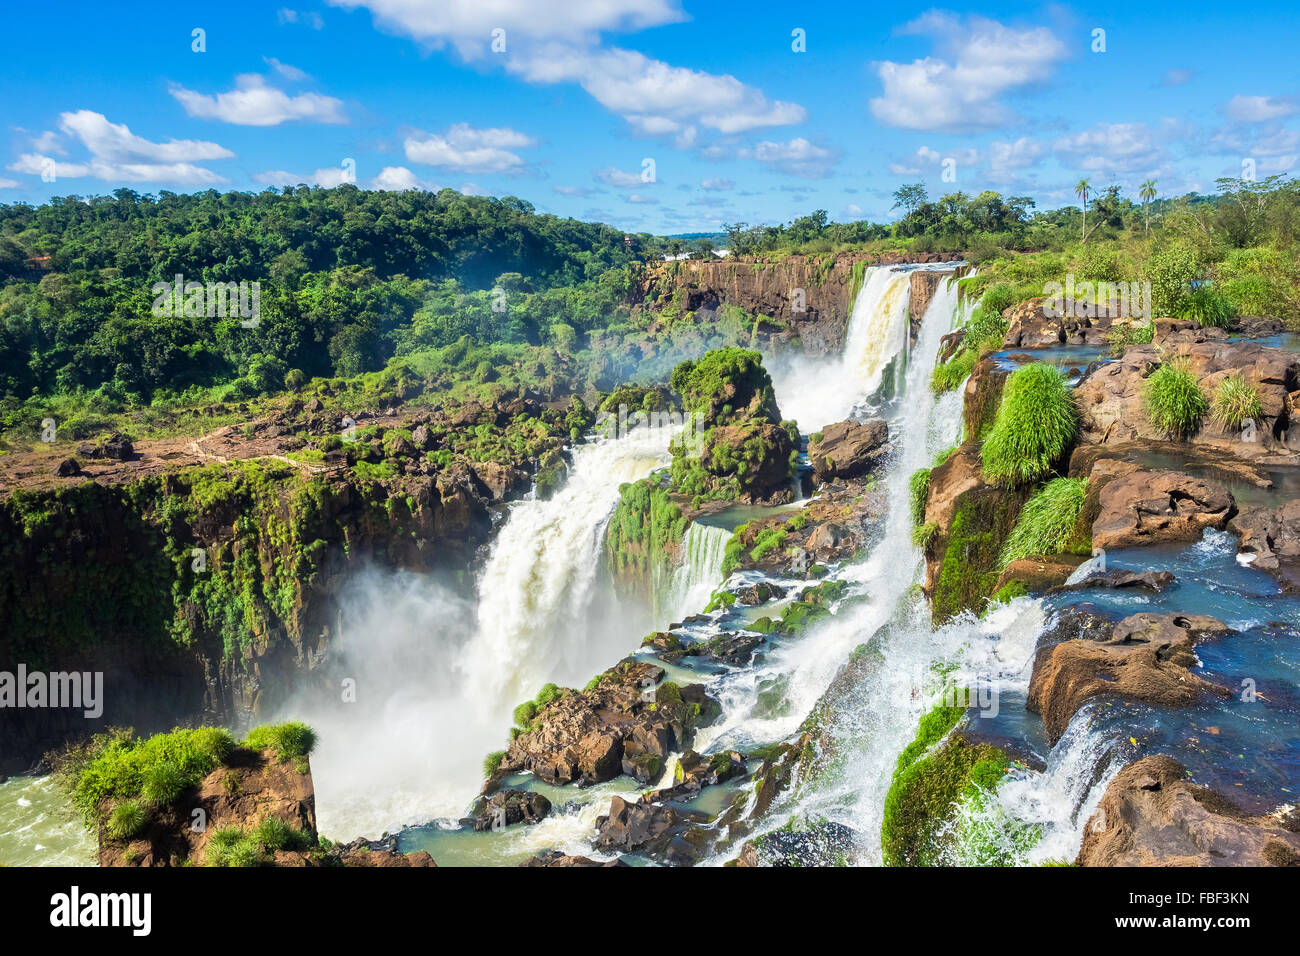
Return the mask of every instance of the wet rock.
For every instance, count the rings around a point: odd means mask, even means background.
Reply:
[[[1082,580],[1071,584],[1064,584],[1050,589],[1047,594],[1053,594],[1093,589],[1136,589],[1159,593],[1171,587],[1176,578],[1171,572],[1146,570],[1139,572],[1117,569],[1093,572]]]
[[[628,867],[620,858],[609,861],[596,861],[587,857],[567,855],[557,850],[547,850],[540,853],[521,864],[522,867]]]
[[[1020,348],[1031,349],[1056,347],[1062,345],[1097,345],[1106,343],[1106,335],[1111,325],[1111,318],[1104,314],[1085,316],[1074,315],[1058,316],[1049,315],[1048,300],[1041,297],[1022,302],[1005,310],[1002,315],[1008,320],[1009,327],[1003,343],[1003,349]]]
[[[422,450],[426,450],[432,447],[433,443],[433,438],[432,433],[426,425],[421,424],[415,427],[412,431],[412,436],[411,440],[415,447]]]
[[[550,784],[565,784],[576,781],[588,786],[626,773],[645,783],[661,774],[667,755],[688,745],[696,727],[716,718],[721,709],[716,701],[706,695],[702,685],[679,686],[663,680],[665,670],[649,663],[628,659],[601,675],[594,687],[583,691],[564,689],[531,720],[532,729],[515,737],[500,765],[499,774],[529,771]]]
[[[1300,817],[1293,811],[1286,816],[1251,817],[1215,791],[1187,781],[1185,768],[1169,756],[1155,755],[1130,763],[1110,782],[1100,804],[1086,825],[1077,865],[1088,866],[1300,866]]]
[[[747,606],[756,606],[785,596],[786,590],[778,585],[763,581],[742,590],[738,592],[737,597],[740,603]]]
[[[478,832],[499,829],[519,823],[532,824],[540,822],[551,810],[551,803],[543,794],[515,789],[497,790],[489,796],[477,799],[471,814],[474,830]]]
[[[1214,618],[1198,615],[1146,613],[1133,614],[1116,623],[1107,636],[1094,640],[1071,640],[1040,650],[1036,656],[1025,708],[1042,716],[1048,739],[1053,745],[1062,737],[1074,713],[1088,700],[1105,697],[1120,697],[1170,707],[1189,706],[1210,693],[1226,699],[1232,692],[1191,673],[1189,668],[1198,662],[1192,650],[1196,642],[1229,634],[1231,630]]]
[[[54,470],[55,477],[73,477],[81,475],[82,471],[78,462],[73,458],[66,458],[58,463]]]
[[[699,860],[712,839],[712,835],[700,828],[711,820],[707,814],[682,810],[653,802],[646,797],[630,802],[619,796],[613,796],[608,814],[597,818],[596,848],[606,852],[641,852],[674,865],[689,865]]]
[[[1106,549],[1129,546],[1139,546],[1164,542],[1198,540],[1206,528],[1222,529],[1236,513],[1235,499],[1225,486],[1180,472],[1134,470],[1109,480],[1097,495],[1098,512],[1092,526],[1094,548]]]
[[[703,757],[693,750],[687,750],[679,759],[674,771],[674,784],[670,787],[652,794],[655,801],[675,800],[684,801],[694,798],[706,787],[721,783],[746,774],[745,755],[733,750]]]
[[[743,847],[736,865],[744,867],[802,867],[849,866],[858,865],[860,835],[850,827],[820,818],[794,821],[779,829],[747,841]]]
[[[1300,499],[1292,499],[1275,510],[1257,506],[1243,511],[1229,522],[1227,530],[1239,536],[1239,549],[1242,554],[1252,556],[1250,566],[1273,576],[1288,594],[1300,593]]]
[[[877,468],[888,456],[890,449],[887,422],[875,419],[864,423],[848,420],[825,426],[818,439],[809,441],[808,455],[812,465],[815,482],[822,483],[833,480],[860,477]]]
[[[1109,637],[1116,623],[1105,615],[1093,609],[1094,605],[1074,604],[1057,611],[1049,620],[1037,643],[1038,651],[1071,640],[1101,641]]]
[[[1085,559],[1081,556],[1071,555],[1051,555],[1038,558],[1018,559],[1007,563],[993,588],[993,594],[1012,583],[1018,582],[1030,594],[1050,593],[1067,579]]]

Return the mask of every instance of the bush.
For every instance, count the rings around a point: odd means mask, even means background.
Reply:
[[[985,481],[1006,487],[1027,484],[1044,477],[1073,443],[1077,427],[1077,416],[1073,397],[1063,373],[1053,366],[1042,363],[1031,363],[1013,372],[1007,379],[997,416],[981,451]]]
[[[1207,402],[1194,376],[1182,366],[1166,363],[1158,368],[1147,380],[1143,390],[1144,409],[1150,423],[1157,429],[1171,438],[1182,438],[1192,433],[1196,429],[1199,419],[1207,412]]]
[[[1150,322],[1144,325],[1139,325],[1129,322],[1115,322],[1107,333],[1107,339],[1110,346],[1110,351],[1113,356],[1120,356],[1130,345],[1143,345],[1152,343],[1154,332],[1154,323]]]
[[[1217,387],[1210,406],[1211,419],[1225,432],[1238,430],[1246,420],[1257,421],[1262,414],[1262,407],[1256,389],[1238,374],[1231,374],[1222,380]]]
[[[132,839],[144,828],[147,820],[147,815],[142,805],[137,800],[127,800],[118,804],[111,813],[106,825],[107,834],[111,839],[124,841]]]
[[[1055,554],[1065,550],[1072,535],[1086,496],[1086,479],[1057,478],[1048,482],[1026,502],[1003,548],[999,563],[1003,568],[1012,561],[1028,557]]]
[[[316,741],[315,732],[305,723],[294,721],[276,725],[266,725],[252,729],[245,739],[244,746],[259,751],[269,749],[273,750],[281,762],[306,758],[314,748]]]
[[[1174,310],[1185,294],[1187,287],[1197,278],[1197,260],[1195,252],[1187,246],[1178,245],[1163,249],[1153,254],[1147,266],[1146,277],[1152,286],[1152,303],[1156,315],[1172,315]]]
[[[931,475],[931,468],[920,468],[912,474],[909,481],[910,503],[910,510],[913,527],[920,526],[923,522],[928,497]]]
[[[1236,310],[1233,302],[1221,292],[1209,287],[1200,287],[1190,292],[1180,300],[1174,311],[1177,318],[1196,321],[1199,325],[1227,328],[1230,324]]]
[[[175,802],[187,788],[190,782],[174,763],[164,760],[153,764],[145,773],[141,795],[151,803],[161,806],[168,806]]]

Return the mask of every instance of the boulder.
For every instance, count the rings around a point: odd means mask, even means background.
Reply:
[[[1095,571],[1079,581],[1054,587],[1048,590],[1048,595],[1091,589],[1135,589],[1159,593],[1171,587],[1176,578],[1171,572],[1146,570],[1139,572],[1135,572],[1119,569],[1111,569],[1106,571]]]
[[[73,477],[81,475],[82,471],[80,465],[74,458],[66,458],[58,463],[53,472],[56,477]]]
[[[878,467],[890,452],[888,426],[884,420],[872,420],[865,423],[847,420],[826,426],[819,436],[809,442],[808,453],[813,469],[814,479],[821,484],[832,480],[861,477]]]
[[[1234,497],[1224,486],[1180,472],[1133,470],[1110,479],[1098,493],[1098,513],[1092,524],[1092,547],[1104,549],[1198,539],[1206,528],[1222,529],[1236,513]]]
[[[515,789],[504,789],[477,800],[471,813],[474,831],[498,830],[517,823],[532,824],[540,822],[551,810],[551,803],[543,794]]]
[[[1250,566],[1274,576],[1287,594],[1300,593],[1300,499],[1293,499],[1275,509],[1258,506],[1246,509],[1228,523],[1228,530],[1239,536],[1239,549],[1242,554],[1250,556]]]
[[[1193,649],[1196,642],[1232,632],[1215,618],[1197,615],[1143,613],[1128,616],[1094,639],[1076,639],[1040,649],[1036,655],[1025,708],[1042,716],[1045,731],[1052,746],[1061,738],[1075,712],[1090,699],[1105,697],[1120,697],[1170,707],[1190,706],[1208,693],[1227,699],[1232,692],[1189,672],[1197,662]]]
[[[519,865],[523,867],[624,867],[628,866],[620,859],[602,862],[593,860],[587,857],[567,855],[557,850],[545,850]]]
[[[1265,817],[1252,817],[1215,791],[1188,781],[1186,769],[1170,756],[1153,755],[1126,765],[1110,783],[1096,811],[1088,821],[1076,863],[1080,866],[1300,866],[1300,814],[1295,809]]]

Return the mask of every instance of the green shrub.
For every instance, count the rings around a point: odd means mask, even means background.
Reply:
[[[931,376],[931,388],[934,393],[940,395],[958,388],[972,372],[979,358],[978,353],[974,350],[962,348],[946,362],[936,367]]]
[[[1077,414],[1072,393],[1062,372],[1053,366],[1042,363],[1031,363],[1013,372],[1007,379],[997,416],[981,451],[985,481],[1002,486],[1013,486],[1027,484],[1044,477],[1072,444],[1077,428]]]
[[[1227,328],[1230,324],[1235,312],[1235,305],[1226,295],[1210,287],[1200,287],[1189,292],[1180,300],[1174,310],[1177,318],[1196,321],[1199,325]]]
[[[1196,429],[1199,419],[1207,412],[1207,402],[1194,376],[1183,366],[1167,362],[1150,375],[1143,388],[1143,405],[1149,422],[1157,429],[1171,438],[1181,438],[1190,434]]]
[[[1184,296],[1189,285],[1197,276],[1197,257],[1195,251],[1186,246],[1176,245],[1159,250],[1151,256],[1146,269],[1146,277],[1152,286],[1152,304],[1157,316],[1173,315],[1176,307]]]
[[[1120,356],[1130,345],[1143,345],[1152,343],[1154,334],[1154,323],[1150,322],[1143,325],[1139,325],[1129,322],[1115,322],[1107,333],[1107,339],[1110,346],[1110,351],[1113,356]]]
[[[1087,479],[1057,478],[1048,482],[1029,499],[1022,509],[1016,523],[1003,548],[999,563],[1003,568],[1012,561],[1028,557],[1054,554],[1065,550],[1072,535],[1086,496]]]
[[[1018,300],[1014,287],[1005,283],[1000,283],[991,287],[980,297],[979,307],[1000,317],[1004,310],[1016,304]],[[974,321],[974,314],[971,319]]]
[[[164,760],[155,763],[145,772],[141,794],[148,802],[162,806],[169,806],[183,794],[190,782],[177,766],[172,762]]]
[[[316,734],[309,726],[302,722],[292,721],[277,725],[266,725],[252,729],[245,739],[244,746],[258,751],[272,749],[282,763],[291,760],[299,760],[308,756],[314,748],[316,741]]]
[[[914,471],[909,480],[910,510],[913,527],[923,524],[928,497],[931,475],[931,468],[922,468]]]
[[[1262,408],[1256,389],[1240,375],[1234,373],[1224,378],[1217,387],[1210,406],[1211,419],[1225,432],[1239,430],[1246,420],[1256,421],[1262,416]]]
[[[488,754],[485,758],[483,768],[485,778],[490,778],[496,774],[500,766],[506,755],[506,751],[496,751]]]
[[[106,826],[106,832],[111,839],[125,841],[131,839],[142,831],[147,821],[147,814],[142,805],[136,800],[126,800],[115,806],[109,817]]]
[[[939,534],[939,526],[937,522],[931,522],[918,526],[913,529],[912,538],[914,545],[923,549],[927,549]]]
[[[267,851],[307,849],[311,844],[310,833],[294,828],[286,822],[276,817],[267,817],[259,823],[248,836]]]

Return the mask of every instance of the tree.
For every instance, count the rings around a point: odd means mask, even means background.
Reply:
[[[1156,180],[1152,179],[1147,179],[1141,184],[1139,195],[1142,201],[1145,218],[1145,231],[1149,233],[1150,220],[1149,217],[1149,203],[1156,197]]]
[[[1091,188],[1089,180],[1085,178],[1080,180],[1076,185],[1075,190],[1076,195],[1081,199],[1082,203],[1083,220],[1081,228],[1081,233],[1082,241],[1086,243],[1086,225],[1087,203]]]
[[[902,207],[907,215],[911,215],[919,206],[927,201],[928,195],[924,185],[920,183],[915,183],[902,186],[892,194],[896,204],[892,208]]]

